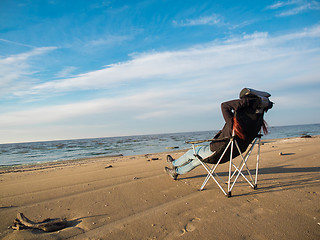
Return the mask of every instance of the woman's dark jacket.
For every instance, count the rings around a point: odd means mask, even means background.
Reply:
[[[211,163],[217,163],[222,154],[226,147],[232,135],[233,127],[233,119],[235,115],[235,117],[242,129],[242,133],[245,135],[245,139],[241,139],[237,136],[235,136],[240,149],[242,153],[246,151],[247,148],[254,138],[258,135],[263,123],[263,115],[264,111],[258,111],[259,99],[257,98],[252,98],[246,97],[241,99],[228,101],[221,104],[221,108],[223,116],[226,122],[223,128],[213,139],[225,139],[225,141],[216,142],[214,141],[210,142],[210,147],[211,151],[216,152],[208,158],[203,159],[204,162]],[[220,163],[226,162],[230,160],[230,152],[231,148],[230,146],[222,159],[221,159]],[[239,155],[239,152],[234,144],[233,153],[233,158]]]

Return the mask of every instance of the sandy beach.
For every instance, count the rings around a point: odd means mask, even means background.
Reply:
[[[0,239],[144,239],[286,239],[320,239],[320,135],[310,138],[296,138],[272,140],[265,140],[261,150],[260,172],[257,190],[253,190],[242,179],[236,185],[230,198],[226,198],[212,179],[203,191],[198,191],[205,177],[205,169],[199,167],[175,181],[164,172],[163,168],[168,165],[166,158],[167,153],[87,159],[5,169],[0,169]],[[50,232],[34,229],[14,230],[10,228],[19,212],[36,223],[48,218],[66,218],[68,227],[58,231]],[[177,158],[183,154],[185,150],[170,152],[173,157]],[[226,175],[228,164],[224,164],[221,169],[222,176]],[[254,161],[249,166],[254,166]]]

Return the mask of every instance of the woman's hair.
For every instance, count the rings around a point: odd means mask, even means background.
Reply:
[[[267,135],[268,133],[268,125],[266,121],[264,120],[263,119],[262,127],[264,134]]]
[[[241,126],[237,120],[235,115],[233,118],[233,130],[236,135],[241,139],[244,140],[245,138],[245,134],[244,136],[243,130]]]
[[[234,116],[233,119],[233,130],[236,135],[241,139],[244,140],[246,138],[244,132],[243,134],[243,129],[239,123],[236,118],[236,116]],[[262,125],[262,129],[265,135],[269,134],[268,133],[268,126],[266,121],[264,120],[263,119]]]

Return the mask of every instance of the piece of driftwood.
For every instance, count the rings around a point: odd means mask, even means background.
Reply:
[[[34,222],[29,219],[25,217],[23,213],[18,213],[16,218],[12,227],[12,229],[19,230],[29,228],[38,229],[42,230],[46,232],[51,232],[60,230],[66,227],[67,223],[66,219],[62,219],[58,218],[56,219],[52,219],[48,218],[43,221],[39,222]]]

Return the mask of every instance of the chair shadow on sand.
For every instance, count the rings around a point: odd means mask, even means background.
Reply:
[[[318,185],[320,178],[320,167],[303,167],[299,168],[295,167],[287,167],[290,165],[285,165],[281,166],[264,168],[259,168],[258,185],[257,190],[246,193],[240,194],[235,192],[234,196],[241,196],[258,194],[270,192],[281,191],[292,189],[296,189],[303,188],[307,186]],[[208,174],[202,174],[200,175],[192,176],[190,177],[180,178],[180,180],[193,179],[202,178],[204,179]],[[220,177],[228,177],[228,171],[218,173]],[[271,178],[262,178],[270,174],[281,174]],[[288,176],[284,176],[288,173],[297,173],[293,179],[292,175]],[[251,170],[251,174],[253,175],[255,174],[255,170]],[[248,175],[244,170],[243,174]],[[273,181],[271,185],[269,181]],[[236,183],[237,186],[240,183]],[[273,182],[276,181],[276,183]]]

